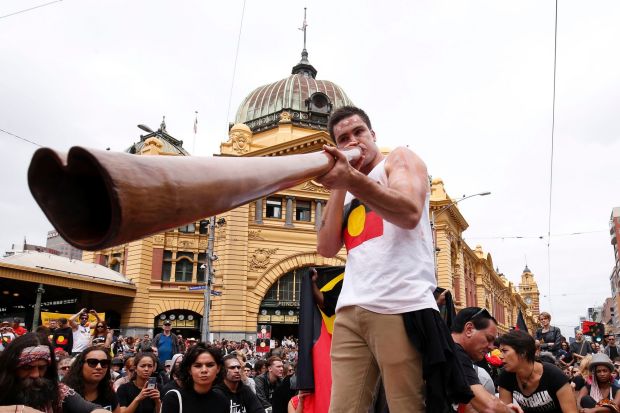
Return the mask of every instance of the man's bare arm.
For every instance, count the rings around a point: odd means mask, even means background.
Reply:
[[[397,148],[386,159],[385,167],[388,178],[388,187],[382,186],[365,176],[366,180],[354,180],[349,190],[355,197],[361,200],[384,219],[402,228],[411,229],[416,227],[421,217],[425,204],[425,198],[429,188],[427,170],[425,165],[420,158],[411,151],[405,148]]]
[[[320,255],[329,258],[334,256],[339,252],[343,245],[342,230],[343,205],[346,192],[344,189],[333,189],[323,213],[322,220],[317,236],[317,250]]]

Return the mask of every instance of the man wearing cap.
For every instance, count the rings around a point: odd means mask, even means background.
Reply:
[[[22,413],[34,413],[38,411],[50,413],[110,413],[98,406],[85,400],[72,389],[63,384],[58,382],[58,377],[56,361],[53,355],[53,350],[48,340],[33,333],[26,333],[13,341],[0,355],[0,406],[7,407],[7,411]]]
[[[481,383],[478,374],[474,368],[474,363],[482,360],[488,352],[494,348],[494,342],[497,336],[497,322],[486,309],[477,307],[468,307],[461,310],[454,319],[451,326],[452,336],[456,346],[456,356],[464,371],[466,380],[475,396],[467,406],[459,405],[456,412],[469,411],[469,406],[479,412],[505,413],[512,412],[523,412],[517,404],[505,404],[498,398],[488,392]]]
[[[153,340],[153,345],[157,348],[158,352],[158,356],[160,361],[160,365],[163,366],[166,360],[171,360],[174,354],[178,353],[178,339],[176,335],[171,332],[171,323],[169,320],[165,320],[163,324],[163,332],[156,335]]]

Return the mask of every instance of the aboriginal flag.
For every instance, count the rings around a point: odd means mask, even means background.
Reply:
[[[304,397],[304,412],[319,413],[328,413],[331,391],[331,367],[330,352],[336,303],[341,290],[344,273],[344,267],[324,267],[317,268],[318,276],[317,285],[323,294],[324,300],[324,307],[321,311],[313,300],[311,274],[306,273],[301,282],[300,305],[299,349],[298,356],[296,389],[301,390],[312,390],[313,394]]]
[[[521,310],[519,310],[517,320],[515,327],[516,330],[523,331],[527,333],[528,333],[527,325],[526,324]]]
[[[383,219],[374,211],[373,211],[357,199],[355,199],[345,206],[343,235],[345,246],[348,252],[366,241],[383,235]]]

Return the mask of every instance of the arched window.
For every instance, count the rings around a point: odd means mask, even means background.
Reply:
[[[190,260],[186,259],[181,259],[176,262],[175,279],[176,282],[192,282],[192,274],[193,264]]]
[[[300,269],[289,272],[276,281],[276,282],[270,289],[265,296],[265,301],[271,301],[275,302],[280,301],[299,301],[301,278],[301,269]]]

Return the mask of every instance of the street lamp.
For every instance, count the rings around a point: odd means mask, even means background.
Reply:
[[[492,193],[489,191],[469,195],[463,195],[463,197],[455,201],[451,202],[440,209],[435,213],[435,211],[431,211],[431,226],[433,239],[433,243],[435,251],[434,255],[435,273],[437,279],[437,275],[437,253],[439,250],[437,247],[437,240],[436,227],[435,222],[437,217],[438,217],[452,207],[462,201],[473,197],[480,196],[486,196]]]
[[[433,210],[432,215],[432,217],[431,222],[434,228],[435,219],[451,207],[462,201],[473,197],[480,196],[486,196],[491,194],[491,192],[487,191],[488,192],[483,192],[474,194],[467,196],[465,195],[461,198],[443,207],[436,213]]]

